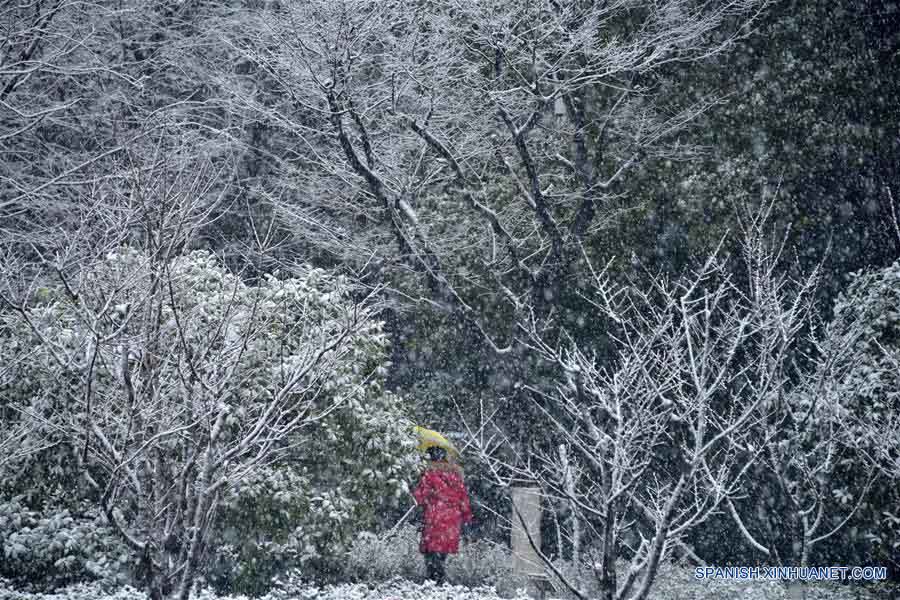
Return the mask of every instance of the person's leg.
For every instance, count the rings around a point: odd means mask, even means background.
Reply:
[[[436,553],[435,556],[436,569],[435,570],[437,578],[435,580],[438,585],[444,584],[446,577],[446,565],[447,553]]]
[[[426,577],[428,580],[437,581],[438,574],[437,573],[437,555],[434,553],[424,553],[424,557],[426,570]]]

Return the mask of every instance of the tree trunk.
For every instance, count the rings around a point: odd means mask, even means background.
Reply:
[[[617,584],[615,566],[616,549],[614,535],[614,521],[613,512],[609,506],[607,509],[607,515],[604,521],[604,527],[600,567],[601,571],[600,576],[600,596],[601,600],[616,600]]]

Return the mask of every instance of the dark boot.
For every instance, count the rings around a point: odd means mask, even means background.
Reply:
[[[433,581],[438,585],[444,584],[446,578],[445,563],[447,555],[443,553],[425,553],[426,578]]]

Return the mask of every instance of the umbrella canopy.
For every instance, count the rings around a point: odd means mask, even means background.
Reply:
[[[418,439],[418,450],[423,452],[432,447],[439,447],[446,450],[451,454],[458,458],[460,454],[453,444],[445,437],[441,434],[435,431],[417,426],[414,428]]]

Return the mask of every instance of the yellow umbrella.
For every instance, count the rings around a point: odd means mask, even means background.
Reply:
[[[418,438],[418,450],[423,452],[432,447],[439,447],[445,449],[451,454],[458,458],[460,453],[450,441],[441,434],[435,431],[418,426],[415,426],[415,432]]]

